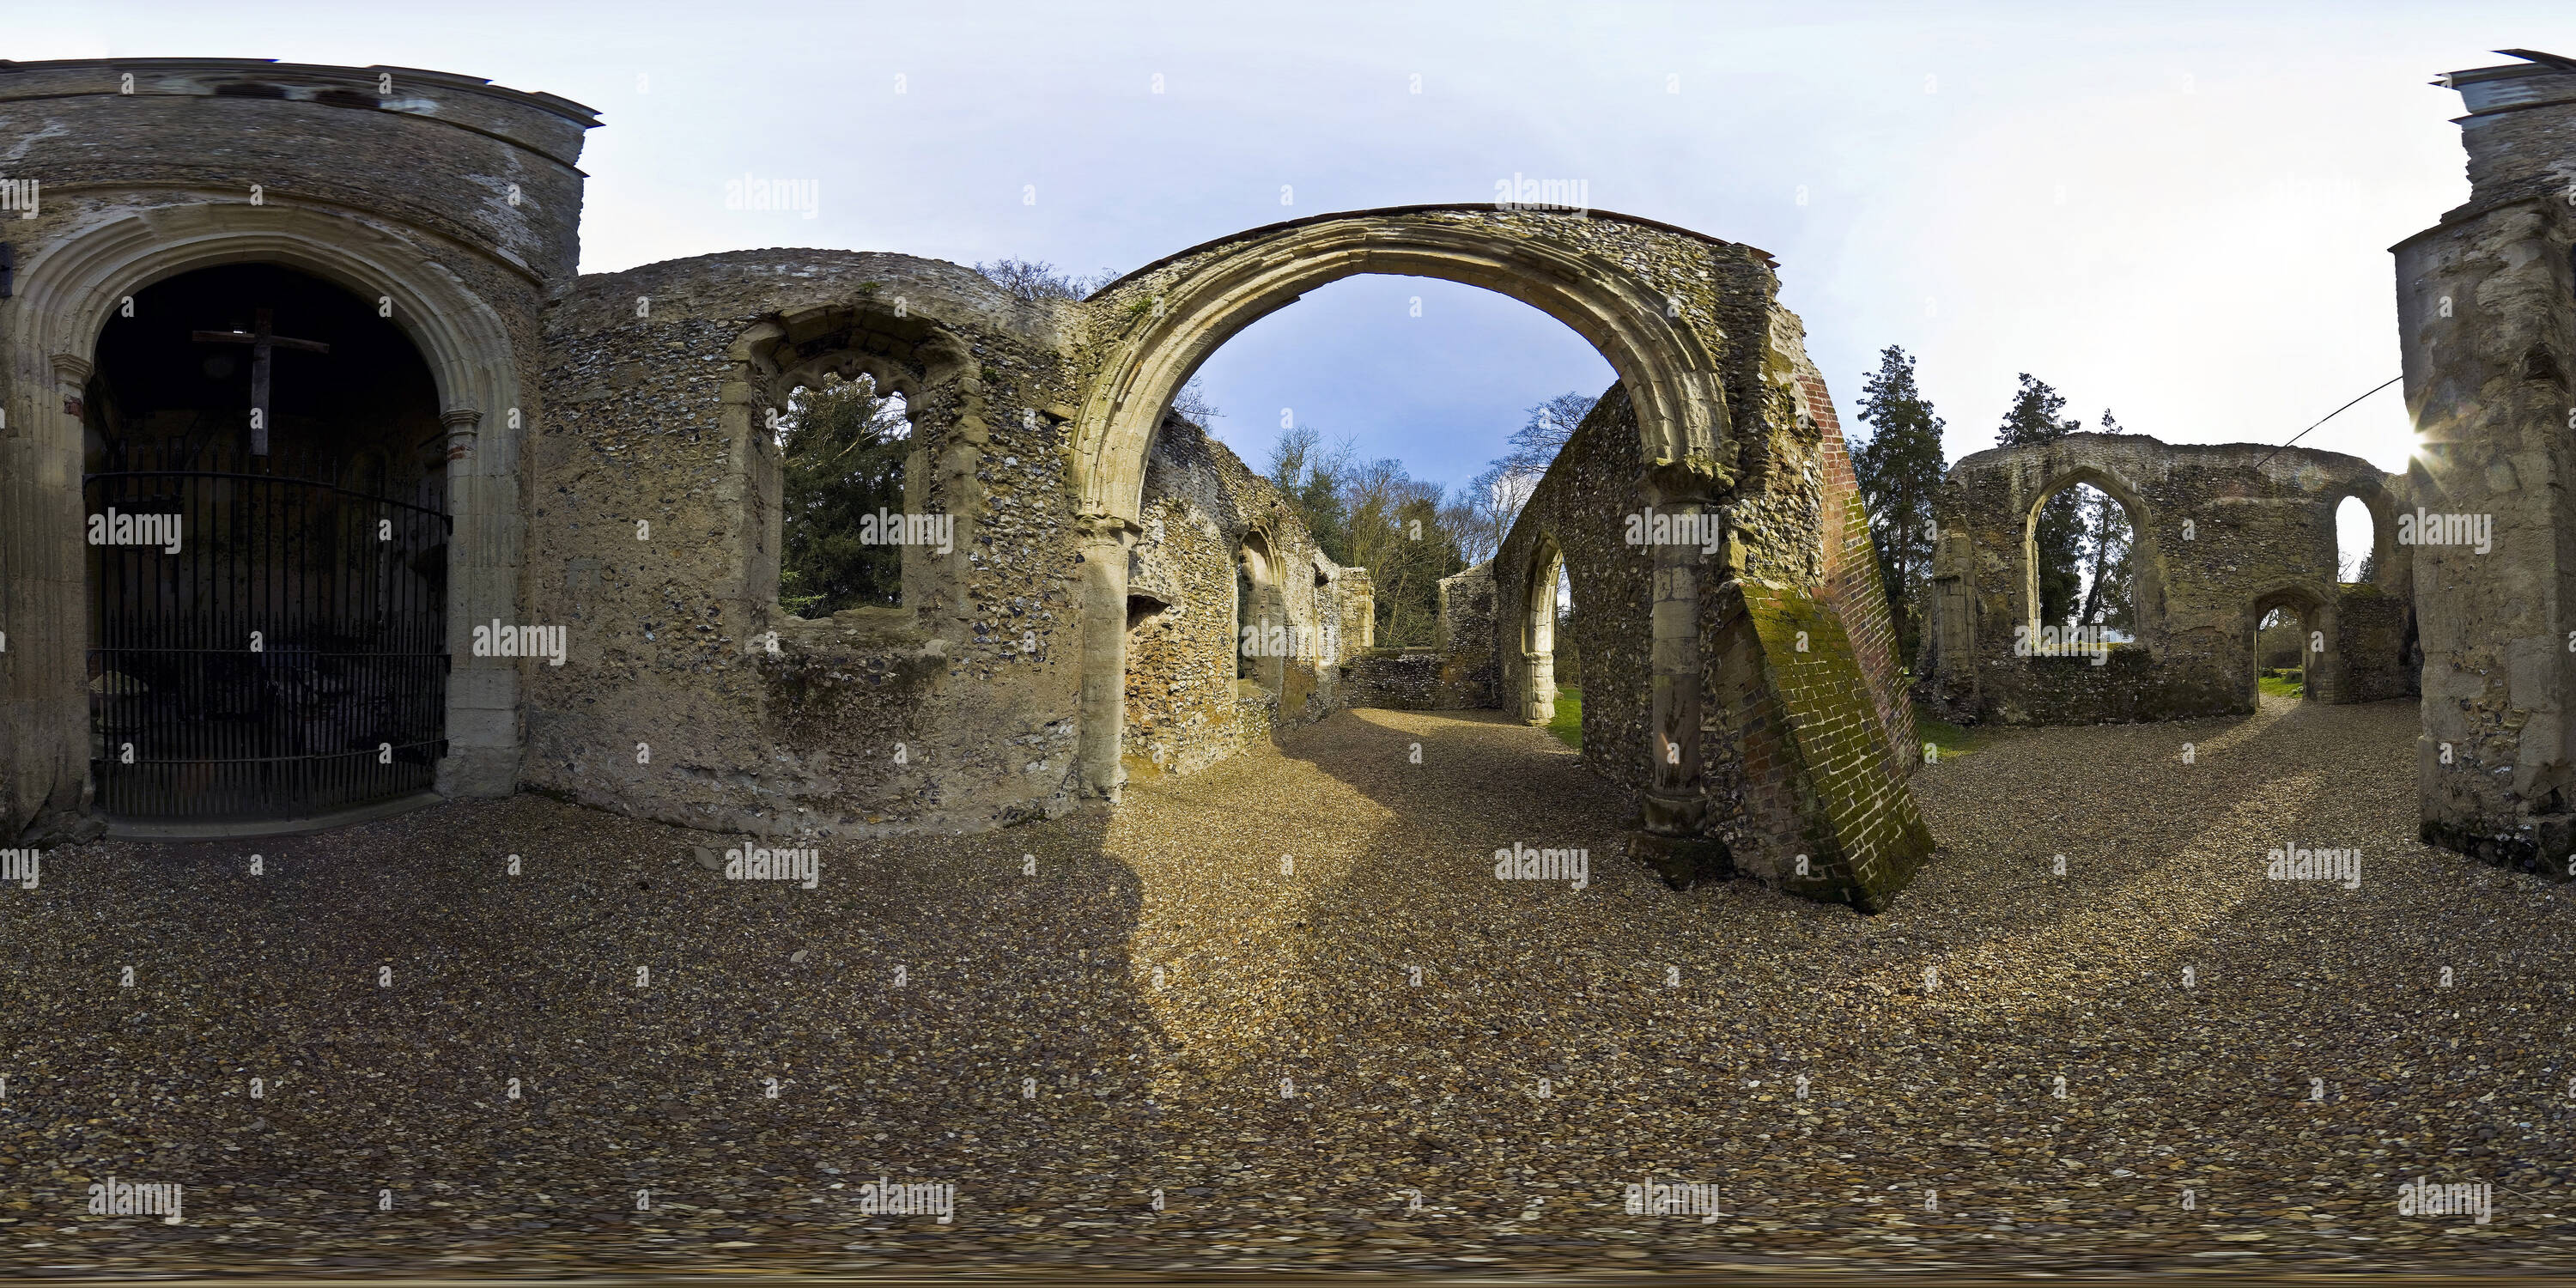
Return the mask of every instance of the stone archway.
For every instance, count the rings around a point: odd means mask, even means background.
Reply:
[[[2246,648],[2245,665],[2239,667],[2247,695],[2245,710],[2259,708],[2259,630],[2264,617],[2275,608],[2295,615],[2299,623],[2302,699],[2312,702],[2333,702],[2340,689],[2341,665],[2330,644],[2338,638],[2337,601],[2330,584],[2305,578],[2279,583],[2251,598],[2235,636]]]
[[[1564,573],[1564,555],[1556,540],[1543,534],[1531,554],[1521,600],[1522,611],[1518,643],[1522,662],[1518,698],[1523,722],[1543,726],[1554,720],[1557,692],[1555,677],[1557,586]]]
[[[0,506],[30,562],[11,573],[9,616],[18,621],[82,622],[87,592],[80,523],[84,395],[99,334],[127,297],[180,273],[227,264],[266,263],[307,273],[384,305],[429,366],[447,436],[449,512],[455,527],[447,558],[448,754],[438,765],[437,790],[447,796],[500,796],[515,790],[521,750],[517,659],[472,657],[468,634],[477,620],[516,618],[524,525],[519,464],[532,408],[519,386],[516,347],[495,308],[413,244],[367,222],[310,209],[206,203],[120,213],[43,247],[19,266],[18,322],[7,352],[16,394],[7,408],[11,432],[0,440]],[[89,752],[84,632],[73,630],[17,637],[15,698],[33,698],[34,718],[21,725],[42,740],[13,758],[24,782],[60,805],[65,784],[86,784]]]
[[[1723,325],[1758,288],[1744,275],[1763,271],[1768,258],[1686,230],[1602,212],[1563,213],[1443,206],[1338,213],[1257,229],[1184,251],[1113,282],[1086,301],[1093,358],[1075,410],[1074,457],[1082,548],[1084,641],[1079,763],[1086,792],[1115,798],[1119,777],[1127,550],[1135,535],[1146,451],[1171,398],[1212,352],[1251,323],[1327,283],[1358,274],[1422,275],[1490,289],[1536,307],[1583,335],[1615,369],[1635,406],[1646,498],[1665,513],[1696,516],[1732,479],[1728,382],[1730,364],[1762,350],[1762,335],[1730,336]],[[1645,794],[1648,829],[1686,836],[1702,817],[1698,551],[1679,545],[1656,548],[1651,759],[1656,778]]]
[[[2040,517],[2047,504],[2068,489],[2081,485],[2096,488],[2124,509],[2130,524],[2133,544],[2130,559],[2136,640],[2152,649],[2160,645],[2164,632],[2164,589],[2154,513],[2141,496],[2140,489],[2105,466],[2089,464],[2059,472],[2036,490],[2022,517],[2020,587],[2023,606],[2021,620],[2031,630],[2034,640],[2041,625],[2063,625],[2040,621],[2042,562],[2037,542]]]

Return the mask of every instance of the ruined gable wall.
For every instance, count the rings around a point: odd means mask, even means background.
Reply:
[[[1440,580],[1434,645],[1402,649],[1346,648],[1346,659],[1340,668],[1343,704],[1350,707],[1410,710],[1490,710],[1500,705],[1496,648],[1499,628],[1492,564],[1489,560]],[[1346,629],[1345,639],[1360,638]]]
[[[1344,699],[1341,663],[1366,636],[1352,630],[1352,617],[1373,611],[1365,570],[1344,568],[1328,559],[1279,492],[1198,425],[1170,416],[1157,436],[1145,473],[1141,527],[1130,560],[1128,587],[1132,620],[1144,595],[1167,606],[1129,626],[1123,759],[1131,774],[1196,771],[1259,741],[1338,710]],[[1258,681],[1238,681],[1235,555],[1247,533],[1258,530],[1278,568],[1278,595],[1298,654],[1283,660],[1280,691],[1275,694]],[[1319,568],[1328,584],[1315,585]]]
[[[563,411],[536,436],[538,614],[571,625],[571,664],[535,670],[529,706],[529,786],[595,805],[697,827],[771,835],[840,835],[1001,822],[1068,807],[1079,651],[1064,385],[1052,306],[1019,302],[967,268],[905,256],[800,250],[722,254],[584,278],[550,321],[549,383]],[[850,610],[823,622],[792,619],[776,609],[775,453],[762,418],[788,392],[732,353],[757,327],[825,307],[858,311],[856,332],[780,339],[783,360],[832,360],[838,346],[877,350],[918,384],[908,400],[923,478],[907,477],[907,505],[955,517],[951,552],[907,552],[903,608]],[[635,520],[652,521],[652,540],[636,540]]]
[[[2401,487],[2363,460],[2337,453],[2260,445],[2172,446],[2143,435],[2076,434],[2054,442],[1974,453],[1954,465],[1936,500],[1936,521],[1944,536],[1934,573],[1937,652],[1927,696],[1955,717],[2020,725],[2182,719],[2250,712],[2257,702],[2252,632],[2264,609],[2284,602],[2303,610],[2330,645],[2314,663],[2310,691],[2318,701],[2365,701],[2405,692],[2403,611],[2412,547],[2396,544],[2392,528]],[[2028,516],[2050,490],[2070,480],[2093,483],[2133,506],[2139,614],[2136,642],[2112,646],[2103,657],[2015,655],[2017,629],[2031,623]],[[2380,553],[2373,587],[2337,585],[2335,511],[2346,495],[2359,496],[2376,511]]]

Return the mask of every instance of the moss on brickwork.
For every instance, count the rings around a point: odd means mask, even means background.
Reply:
[[[1811,879],[1787,881],[1789,890],[1875,912],[1910,881],[1917,866],[1933,851],[1933,840],[1903,784],[1883,772],[1890,749],[1851,641],[1839,616],[1812,596],[1792,588],[1755,583],[1744,586],[1744,605],[1759,642],[1763,679],[1783,719],[1795,759],[1786,769],[1796,792],[1810,807],[1804,811]]]

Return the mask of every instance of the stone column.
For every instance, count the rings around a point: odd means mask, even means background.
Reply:
[[[1528,696],[1524,716],[1526,722],[1535,725],[1545,725],[1552,721],[1554,714],[1555,691],[1552,652],[1524,652],[1523,660],[1528,682]]]
[[[1116,801],[1124,777],[1120,760],[1125,686],[1125,623],[1129,553],[1140,528],[1132,521],[1113,514],[1086,514],[1076,521],[1080,552],[1083,633],[1077,759],[1081,795]]]
[[[23,355],[0,437],[0,631],[7,635],[0,653],[0,846],[68,844],[95,838],[104,828],[89,811],[88,585],[83,490],[83,400],[91,364],[75,354],[46,355],[51,382],[38,377],[31,353]],[[24,314],[13,320],[22,330],[30,325]]]
[[[513,579],[496,569],[490,546],[497,524],[488,510],[476,453],[481,411],[456,407],[440,413],[446,441],[448,508],[452,525],[448,538],[447,632],[450,661],[446,702],[447,755],[437,764],[436,791],[447,797],[501,797],[515,791],[517,776],[518,669],[515,659],[473,657],[468,642],[476,622],[515,613]]]
[[[1670,838],[1695,837],[1706,814],[1701,748],[1703,678],[1699,635],[1701,563],[1698,541],[1674,541],[1651,547],[1653,560],[1650,661],[1652,682],[1649,728],[1651,781],[1643,800],[1644,829],[1650,834]],[[1659,514],[1670,514],[1677,531],[1695,531],[1697,520],[1710,504],[1713,479],[1681,463],[1666,461],[1646,470],[1639,489]]]

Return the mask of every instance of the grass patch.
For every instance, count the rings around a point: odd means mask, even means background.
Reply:
[[[1581,745],[1581,695],[1578,688],[1558,688],[1553,717],[1546,730],[1571,748],[1579,750]]]
[[[2304,697],[2303,675],[2296,671],[2287,671],[2279,674],[2265,673],[2258,675],[2258,689],[2264,695],[2298,698]]]
[[[1944,759],[1973,752],[1983,746],[1988,737],[1982,731],[1962,726],[1940,719],[1918,701],[1913,710],[1918,741],[1935,745],[1939,758]],[[1914,750],[1920,754],[1919,746]]]

